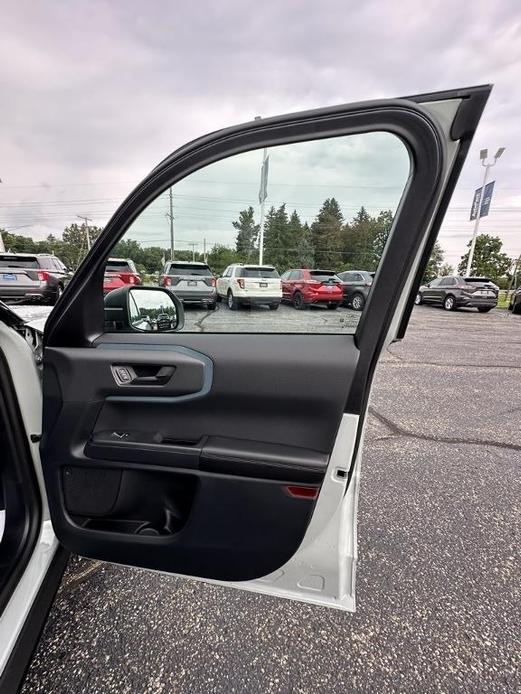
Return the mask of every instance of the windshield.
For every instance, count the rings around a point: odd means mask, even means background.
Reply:
[[[181,266],[171,265],[167,273],[172,276],[179,276],[188,275],[208,277],[213,275],[212,274],[208,266],[192,265],[183,265]]]
[[[244,267],[239,274],[240,277],[249,278],[279,278],[279,274],[275,268],[271,267]]]
[[[39,267],[38,262],[36,257],[22,257],[3,255],[5,256],[0,256],[0,267],[7,268],[25,268],[36,269]]]
[[[481,277],[465,277],[467,278],[463,278],[463,281],[470,284],[490,284],[491,280],[487,278]]]

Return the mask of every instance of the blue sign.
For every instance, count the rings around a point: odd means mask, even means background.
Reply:
[[[480,213],[480,218],[488,215],[490,207],[493,192],[495,181],[492,181],[485,186],[481,200]]]
[[[471,208],[470,217],[470,221],[474,220],[477,218],[480,205],[481,195],[482,188],[480,186],[475,192]]]

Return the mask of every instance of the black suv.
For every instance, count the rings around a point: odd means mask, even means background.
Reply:
[[[436,278],[426,285],[421,286],[415,299],[417,305],[425,303],[439,304],[449,311],[462,307],[472,307],[477,308],[479,312],[488,312],[497,305],[498,297],[498,287],[487,278],[479,277],[446,276]]]
[[[355,271],[346,271],[336,274],[342,281],[344,296],[344,304],[350,306],[355,310],[362,311],[364,307],[368,295],[373,282],[374,273],[365,271]]]
[[[38,301],[54,305],[62,295],[64,288],[70,279],[71,273],[61,261],[55,256],[47,254],[7,253],[0,253],[0,300],[17,303]]]

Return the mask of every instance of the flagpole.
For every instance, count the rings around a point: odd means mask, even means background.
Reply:
[[[259,265],[263,265],[264,245],[264,227],[265,207],[265,203],[266,195],[263,195],[260,207],[260,225],[259,248]],[[267,148],[264,148],[262,162],[261,175],[262,177],[267,155]]]

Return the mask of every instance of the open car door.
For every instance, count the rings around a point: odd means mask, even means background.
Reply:
[[[41,452],[52,523],[65,548],[88,557],[218,582],[246,589],[354,611],[357,500],[365,421],[373,376],[380,355],[390,342],[403,336],[425,266],[490,91],[488,86],[404,98],[345,105],[255,121],[213,133],[180,148],[156,167],[120,206],[74,277],[47,322],[44,338],[44,410]],[[277,294],[269,294],[272,305],[251,309],[268,286],[259,270],[258,296],[245,296],[239,277],[232,302],[246,301],[251,307],[230,314],[225,301],[207,316],[186,305],[185,326],[181,331],[181,307],[172,288],[124,288],[102,298],[105,262],[126,232],[131,239],[140,227],[168,229],[168,208],[153,206],[172,190],[175,201],[191,200],[202,220],[206,204],[220,195],[178,193],[186,181],[210,186],[224,170],[219,186],[242,183],[242,172],[226,178],[226,167],[255,154],[257,191],[262,151],[265,147],[260,203],[265,204],[269,156],[271,185],[298,187],[291,172],[277,176],[276,155],[289,157],[302,176],[309,168],[308,191],[329,182],[319,172],[326,158],[293,157],[294,149],[313,144],[339,156],[355,137],[391,137],[403,151],[407,166],[373,284],[358,324],[351,331],[345,327],[353,313],[327,303],[329,282],[308,294],[325,305],[302,315],[291,306],[277,306]],[[290,267],[324,267],[326,254],[351,252],[331,249],[328,223],[313,225],[315,257],[279,266],[272,232],[281,196],[264,218],[264,260],[282,272]],[[236,199],[228,194],[211,219],[234,218]],[[303,225],[302,239],[289,250],[301,253],[309,227]],[[241,331],[228,322],[229,316],[242,321]],[[174,209],[177,231],[184,216]],[[326,323],[330,316],[338,316],[338,324]],[[349,179],[348,163],[340,174]]]

